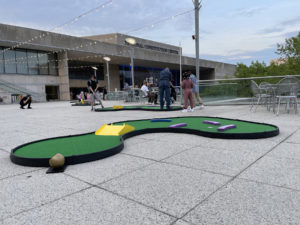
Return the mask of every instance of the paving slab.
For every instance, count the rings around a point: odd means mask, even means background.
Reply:
[[[180,144],[175,144],[168,141],[166,142],[158,140],[151,140],[147,141],[140,141],[140,142],[133,145],[127,144],[126,140],[125,142],[125,146],[122,152],[123,153],[142,157],[157,160],[161,160],[171,156],[177,153],[184,151],[194,146],[191,145],[182,143]]]
[[[238,151],[233,151],[221,149],[215,149],[203,147],[195,147],[195,148],[188,150],[162,161],[165,162],[203,170],[213,172],[230,176],[234,176],[244,169],[262,155],[254,152],[248,151],[244,151],[242,148]]]
[[[153,163],[153,161],[135,157],[122,154],[118,154],[113,156],[99,160],[87,163],[78,164],[67,167],[65,173],[84,181],[93,184],[97,184],[105,182],[109,180],[117,177],[121,175]]]
[[[292,135],[292,136],[287,139],[287,142],[295,143],[300,144],[300,130],[298,129],[299,130]]]
[[[0,220],[14,215],[23,211],[31,209],[42,205],[48,202],[62,197],[66,195],[70,194],[88,187],[89,185],[67,176],[61,173],[59,174],[52,174],[46,175],[45,172],[47,170],[41,170],[32,172],[2,180],[0,182]]]
[[[39,170],[40,168],[31,167],[27,167],[21,166],[14,164],[11,162],[9,157],[10,155],[10,153],[0,150],[0,181],[3,179],[18,175],[26,173],[33,171]]]
[[[155,164],[113,180],[100,186],[104,188],[142,203],[146,205],[167,213],[176,217],[180,217],[215,190],[229,180],[229,178],[225,176],[214,174],[167,164],[155,163]]]
[[[282,159],[280,158],[285,158],[299,160],[300,162],[300,144],[296,143],[284,142],[286,143],[282,143],[276,147],[273,151],[268,154],[268,156],[277,158]]]
[[[182,143],[184,142],[190,145],[195,146],[199,146],[207,148],[212,148],[216,149],[233,151],[237,152],[241,150],[246,151],[262,154],[268,151],[277,145],[274,141],[270,141],[267,139],[228,139],[210,138],[189,134],[172,134],[168,133],[168,136],[163,137],[163,141],[167,141],[176,144]]]
[[[234,225],[252,225],[256,224],[273,225],[282,225],[299,224],[300,206],[300,192],[290,190],[238,179],[236,179],[225,187],[218,191],[212,196],[202,203],[192,211],[186,215],[183,219],[194,224]]]
[[[274,185],[300,190],[300,161],[286,158],[275,158],[266,156],[260,160],[245,171],[239,177],[243,178],[261,182],[269,184]]]
[[[92,225],[115,225],[119,224],[126,225],[131,225],[135,224],[144,225],[170,225],[175,219],[169,216],[149,208],[97,188],[90,188],[90,189],[83,191],[35,209],[28,212],[25,212],[3,221],[3,225],[22,225],[26,220],[26,225],[70,225],[68,224],[77,225],[81,225],[85,224]]]
[[[192,225],[192,224],[187,222],[183,220],[179,220],[177,221],[173,224],[171,225]]]

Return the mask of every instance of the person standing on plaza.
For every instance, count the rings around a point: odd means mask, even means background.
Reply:
[[[166,106],[168,111],[170,108],[170,82],[172,79],[172,75],[168,67],[165,68],[165,69],[160,72],[159,81],[159,86],[160,104],[160,109],[163,110],[164,104],[164,97],[166,101]]]
[[[103,104],[102,103],[100,95],[98,91],[98,82],[99,81],[95,80],[95,76],[93,75],[92,75],[90,80],[89,80],[87,84],[88,84],[88,89],[91,95],[90,94],[91,107],[91,111],[93,111],[95,106],[95,100],[96,98],[99,102],[102,108],[104,108]]]
[[[200,99],[199,91],[199,87],[196,76],[190,71],[188,71],[188,75],[189,75],[191,80],[193,83],[193,90],[192,88],[193,99],[195,104],[193,105],[196,105],[196,100],[197,100],[199,104],[199,108],[202,109],[204,108],[203,102],[201,98]]]
[[[193,94],[192,96],[193,83],[189,77],[188,73],[186,73],[183,77],[184,79],[181,85],[184,91],[184,108],[182,112],[186,112],[190,111],[192,112],[194,111]],[[189,111],[188,109],[188,101],[189,101],[191,109]]]

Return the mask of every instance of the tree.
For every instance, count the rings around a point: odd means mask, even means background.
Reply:
[[[292,37],[288,39],[285,39],[285,44],[277,44],[277,51],[276,53],[284,57],[285,58],[297,60],[300,60],[300,31],[296,37]]]

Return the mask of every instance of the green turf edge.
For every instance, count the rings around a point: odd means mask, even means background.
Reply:
[[[87,154],[106,150],[120,144],[122,139],[118,136],[97,136],[93,133],[80,135],[63,137],[54,139],[49,139],[35,142],[30,144],[30,143],[17,147],[14,152],[15,155],[21,157],[28,157],[28,152],[34,154],[29,158],[35,158],[45,157],[50,158],[55,154],[59,152],[66,156],[71,156],[76,155]],[[168,126],[175,123],[187,122],[186,119],[193,121],[194,123],[185,127],[189,129],[194,129],[200,125],[203,120],[213,120],[214,121],[222,122],[222,125],[232,124],[233,120],[221,118],[201,117],[179,117],[175,118],[170,118],[173,122],[167,123]],[[149,128],[162,128],[166,127],[166,122],[158,122],[152,123],[148,119],[146,120],[124,121],[113,124],[121,124],[125,122],[136,127],[136,130],[143,130],[146,125],[148,129]],[[239,127],[244,123],[250,125],[257,125],[261,126],[262,125],[269,128],[266,130],[260,130],[260,132],[271,131],[277,128],[272,125],[265,124],[261,124],[253,123],[249,121],[235,121],[235,124]],[[41,151],[44,147],[45,142],[51,150],[48,155],[43,155],[45,151]],[[201,127],[203,131],[212,132],[212,128],[206,128],[205,126],[209,126],[211,125],[206,125]],[[233,129],[224,132],[233,133],[237,130]],[[55,142],[61,145],[60,147],[55,146]],[[101,148],[100,150],[97,143],[101,143]],[[83,147],[85,150],[88,146],[89,151],[83,150]],[[27,151],[20,153],[22,149]],[[67,151],[65,151],[66,145],[68,146]],[[35,149],[31,149],[33,144]],[[213,130],[217,130],[216,126]],[[249,132],[249,129],[246,130]],[[36,153],[32,152],[36,151]]]

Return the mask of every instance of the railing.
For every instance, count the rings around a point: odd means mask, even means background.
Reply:
[[[17,102],[18,102],[18,100],[16,96],[23,95],[31,95],[35,102],[36,101],[40,101],[45,98],[46,95],[45,94],[37,93],[22,87],[16,85],[6,81],[0,79],[0,90],[1,90],[7,93],[11,94],[12,98],[12,103]]]
[[[199,83],[199,92],[200,96],[206,105],[214,105],[237,104],[251,104],[251,100],[253,95],[251,88],[251,80],[254,80],[258,85],[263,82],[267,82],[271,84],[275,84],[282,79],[286,77],[297,77],[300,81],[300,75],[286,75],[284,76],[274,76],[258,77],[236,78],[221,79],[211,80],[201,80],[197,83]]]

